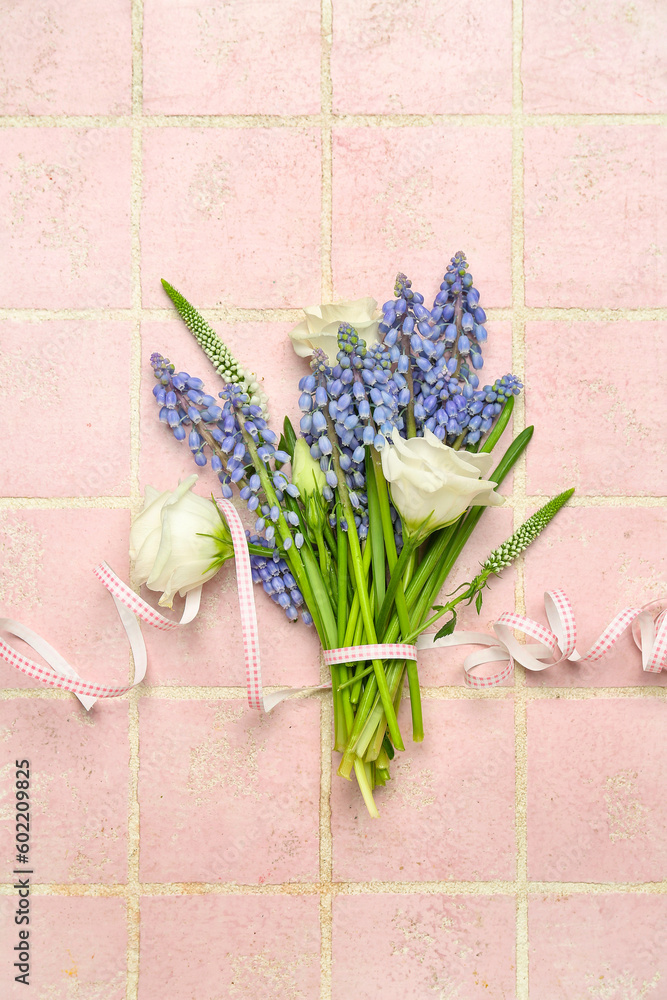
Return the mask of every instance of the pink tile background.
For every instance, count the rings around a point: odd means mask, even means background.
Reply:
[[[250,996],[259,1000],[272,1000],[277,995],[298,997],[304,1000],[319,1000],[319,928],[317,899],[312,897],[224,896],[166,898],[141,898],[141,971],[138,996],[143,1000],[168,994],[176,1000],[189,1000],[194,995],[203,1000],[216,1000],[221,996]]]
[[[39,5],[0,4],[0,612],[40,632],[86,677],[122,683],[132,667],[116,611],[90,570],[102,557],[128,579],[128,532],[146,483],[166,489],[195,468],[156,416],[148,357],[157,350],[216,390],[216,375],[176,316],[159,282],[164,276],[198,306],[237,356],[263,377],[274,424],[298,416],[294,383],[305,370],[286,340],[304,305],[369,294],[386,301],[399,269],[430,297],[451,254],[464,248],[490,320],[485,380],[514,370],[527,385],[511,426],[536,425],[527,458],[502,487],[509,506],[488,512],[445,589],[469,577],[522,513],[572,484],[577,497],[513,571],[492,583],[479,618],[468,608],[460,625],[488,629],[500,612],[517,606],[543,622],[542,593],[560,585],[574,602],[582,652],[619,608],[667,594],[665,403],[667,244],[664,191],[667,7],[648,0],[613,5],[499,0],[449,5],[440,0],[257,0],[243,4],[117,0],[101,5],[47,0]],[[191,1000],[440,996],[449,1000],[661,1000],[665,978],[665,675],[645,674],[629,634],[600,664],[567,664],[479,693],[463,686],[464,647],[421,655],[427,739],[395,762],[392,783],[378,794],[381,820],[369,821],[353,786],[330,771],[328,696],[287,703],[263,719],[246,708],[233,568],[205,587],[197,623],[175,635],[147,631],[149,670],[144,688],[90,712],[0,663],[0,935],[4,990],[13,997],[13,759],[29,756],[33,774],[33,992],[43,1000]],[[321,657],[315,632],[294,627],[261,594],[257,605],[266,685],[318,684]],[[205,496],[219,485],[205,468],[196,489]]]
[[[31,902],[32,922],[30,928],[32,943],[38,945],[31,959],[30,987],[41,990],[42,995],[103,997],[107,1000],[124,1000],[126,993],[127,918],[125,900],[118,898],[64,898],[37,896]],[[26,994],[25,985],[14,981],[14,948],[18,943],[18,931],[25,928],[16,926],[13,921],[14,899],[3,897],[0,901],[0,940],[3,952],[2,973],[5,984],[5,996],[14,1000]],[[47,947],[39,947],[39,942],[47,943]]]
[[[568,1000],[576,996],[622,997],[629,996],[659,997],[667,971],[664,943],[665,896],[649,896],[612,894],[608,896],[560,896],[554,899],[534,897],[529,900],[529,933],[531,944],[531,997],[535,1000]]]

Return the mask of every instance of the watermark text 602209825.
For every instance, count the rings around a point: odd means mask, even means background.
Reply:
[[[16,760],[15,803],[16,843],[16,868],[14,874],[21,877],[16,879],[14,886],[18,894],[18,899],[14,919],[17,930],[17,942],[13,948],[16,960],[13,964],[17,971],[14,980],[29,986],[30,964],[30,878],[33,870],[29,868],[30,862],[30,764],[28,760]]]

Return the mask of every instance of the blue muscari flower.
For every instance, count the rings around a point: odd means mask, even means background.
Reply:
[[[253,582],[261,586],[276,604],[284,610],[289,621],[297,621],[300,608],[302,619],[309,626],[313,620],[305,608],[303,596],[297,587],[296,582],[289,570],[288,564],[280,555],[277,549],[272,547],[271,542],[257,534],[246,532],[249,542],[266,549],[266,555],[251,554],[250,559]],[[299,547],[298,538],[295,543]]]
[[[418,434],[428,427],[439,439],[451,445],[464,435],[460,443],[474,445],[491,427],[507,397],[520,391],[521,386],[513,376],[508,376],[500,398],[482,400],[478,373],[484,365],[482,351],[488,334],[483,324],[487,319],[464,254],[459,252],[451,259],[430,312],[425,305],[423,296],[413,290],[410,280],[403,274],[397,275],[394,291],[395,299],[384,303],[383,310],[384,347],[389,347],[396,374],[403,376],[412,370],[414,413]],[[405,381],[399,385],[398,406],[399,420],[410,402],[410,393]],[[381,422],[377,431],[386,436],[391,428],[391,422],[400,427],[400,422],[394,421]],[[376,399],[383,419],[385,401]],[[372,443],[368,434],[364,443]]]

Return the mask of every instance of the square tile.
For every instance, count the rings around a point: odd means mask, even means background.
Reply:
[[[15,760],[27,759],[30,763],[30,815],[35,831],[31,837],[30,866],[35,873],[32,881],[43,883],[115,883],[124,881],[127,875],[127,835],[129,796],[129,774],[128,704],[114,700],[98,703],[88,714],[72,696],[72,700],[32,699],[14,699],[0,702],[0,742],[3,752],[2,783],[3,815],[0,825],[0,855],[5,873],[13,870],[15,853]]]
[[[99,8],[82,0],[72,0],[66,4],[53,0],[46,0],[38,5],[10,4],[3,7],[0,37],[0,75],[4,83],[0,96],[0,113],[7,115],[118,115],[130,111],[132,65],[130,0],[110,0]]]
[[[373,894],[334,897],[333,936],[333,1000],[346,1000],[351,996],[363,1000],[400,997],[404,1000],[421,1000],[427,996],[460,997],[469,1000],[505,1000],[514,994],[515,922],[515,899],[508,897]],[[364,940],[372,941],[372,949],[360,949],[359,943]]]
[[[585,508],[565,507],[525,554],[525,583],[527,616],[546,624],[543,597],[546,590],[563,589],[572,602],[578,629],[577,649],[582,656],[589,650],[605,628],[624,607],[638,607],[664,596],[667,568],[667,511],[663,508]],[[598,661],[578,664],[566,662],[536,673],[527,672],[528,686],[625,686],[662,685],[667,683],[667,672],[651,673],[642,671],[642,659],[630,633],[626,631],[611,650]]]
[[[321,178],[319,130],[278,128],[218,129],[162,128],[144,131],[144,194],[142,218],[143,292],[144,305],[164,307],[164,292],[159,281],[164,276],[200,309],[222,303],[246,307],[295,307],[320,300],[320,250]]]
[[[630,344],[640,343],[643,355],[649,360],[653,385],[667,382],[667,358],[663,347],[667,337],[667,323],[631,323],[620,321],[613,323],[577,322],[529,322],[526,327],[526,421],[537,425],[535,434],[527,452],[528,491],[551,495],[573,485],[582,494],[665,496],[667,492],[667,444],[655,430],[667,421],[667,401],[647,385],[645,370],[639,366],[619,364]],[[585,368],[570,364],[573,345],[586,356]],[[547,420],[544,406],[549,400]]]
[[[423,699],[425,739],[422,744],[410,744],[410,713],[407,695],[402,702],[399,722],[408,748],[391,763],[391,782],[374,792],[381,819],[369,818],[355,780],[348,782],[334,773],[332,795],[332,821],[335,879],[356,881],[407,881],[462,880],[479,881],[514,878],[514,708],[509,702],[469,699],[458,701]]]
[[[150,113],[201,115],[242,114],[314,114],[320,111],[320,4],[314,0],[291,0],[278,4],[269,0],[254,0],[253,4],[217,5],[196,0],[176,5],[147,0],[144,9],[143,43],[144,47],[143,76],[144,110]]]
[[[513,530],[513,511],[508,508],[487,510],[441,590],[439,603],[444,604],[452,592],[461,584],[474,578],[489,553],[511,535]],[[486,590],[480,616],[473,605],[461,604],[455,631],[492,632],[492,624],[504,611],[513,611],[515,606],[515,573],[513,569],[507,569],[498,578],[493,578]],[[465,676],[463,666],[464,659],[470,653],[480,651],[480,646],[458,646],[419,651],[419,670],[420,682],[425,685],[465,685]],[[476,673],[482,675],[494,673],[498,665],[491,664],[489,668],[478,668]]]
[[[667,170],[667,136],[659,126],[588,126],[584,129],[573,127],[551,128],[537,127],[525,129],[525,248],[526,302],[527,306],[581,307],[654,307],[667,305],[667,212],[659,180]]]
[[[427,299],[436,293],[448,262],[460,247],[466,251],[484,307],[511,304],[511,133],[505,128],[451,128],[430,126],[391,128],[336,128],[333,137],[333,224],[332,257],[336,299],[372,295],[381,303],[390,297],[396,272],[403,270]]]
[[[663,835],[667,814],[664,791],[664,758],[667,747],[667,705],[661,700],[637,698],[574,701],[550,700],[528,703],[528,875],[533,880],[588,882],[638,882],[663,881],[667,875],[667,846]]]
[[[100,683],[127,682],[130,658],[129,646],[110,595],[94,576],[91,569],[105,559],[123,579],[128,579],[129,512],[124,510],[75,510],[36,510],[0,511],[0,615],[17,620],[43,636],[85,679]],[[11,688],[29,687],[40,691],[48,688],[0,660],[0,686]],[[40,659],[22,640],[9,637],[10,644],[30,658]],[[80,708],[78,701],[71,695],[72,708]],[[104,702],[92,711],[104,710]]]
[[[17,427],[29,428],[38,418],[40,427],[36,452],[29,448],[24,434],[8,434],[5,438],[1,465],[2,491],[5,496],[108,496],[129,494],[130,454],[129,398],[131,329],[129,323],[61,320],[48,320],[38,324],[6,321],[2,323],[4,380],[12,402],[12,420]],[[48,420],[41,419],[35,403],[47,385]]]
[[[261,715],[243,702],[172,701],[145,699],[140,704],[141,752],[139,794],[142,838],[141,875],[142,881],[277,883],[318,877],[319,779],[320,768],[319,703],[313,699],[281,704],[271,715]]]
[[[245,670],[234,567],[230,562],[203,590],[201,613],[189,627],[169,633],[146,628],[145,637],[150,659],[149,684],[245,685]],[[179,444],[164,424],[158,421],[158,408],[151,390],[155,382],[148,359],[154,350],[170,358],[178,369],[203,378],[207,391],[216,396],[223,383],[181,320],[170,322],[147,322],[143,324],[142,417],[141,483],[167,490],[196,470],[186,441]],[[288,412],[296,428],[299,420],[297,381],[308,365],[294,354],[287,333],[294,324],[274,323],[213,324],[236,358],[263,378],[265,390],[268,394],[273,426],[280,433],[283,413]],[[301,623],[291,624],[259,586],[255,588],[264,684],[313,685],[319,682],[320,646],[316,630]],[[221,496],[219,481],[209,466],[195,471],[201,475],[194,491],[203,496]],[[237,507],[248,528],[254,526],[255,519],[240,500]],[[144,590],[142,595],[155,605],[155,594]],[[177,599],[175,618],[182,604]]]
[[[3,132],[0,160],[0,237],[6,251],[6,262],[0,273],[0,297],[5,308],[66,308],[109,307],[125,308],[130,306],[130,199],[131,137],[128,129],[17,128]]]
[[[603,6],[585,3],[545,4],[537,0],[526,0],[523,12],[523,51],[522,74],[524,109],[531,112],[592,113],[658,113],[667,110],[667,74],[664,69],[667,53],[667,10],[652,0],[635,0],[631,3],[616,3]]]
[[[383,0],[382,4],[368,0],[335,0],[331,64],[334,112],[350,113],[393,114],[407,113],[502,114],[511,112],[512,92],[512,8],[509,0],[482,0],[476,4],[465,2],[457,8],[455,37],[445,27],[449,13],[440,5],[417,0]],[[407,50],[416,56],[409,60],[409,71],[405,71]]]
[[[126,901],[119,898],[68,898],[33,895],[30,900],[30,927],[18,926],[14,923],[16,896],[0,897],[0,942],[2,961],[0,968],[7,1000],[30,995],[22,982],[16,982],[14,977],[22,973],[12,965],[17,959],[14,948],[20,944],[19,931],[27,929],[30,958],[29,985],[36,996],[59,998],[87,997],[91,1000],[123,1000],[126,996],[126,966],[127,932]]]
[[[665,930],[667,914],[667,899],[662,895],[636,895],[625,893],[608,895],[575,895],[529,899],[530,980],[531,1000],[572,1000],[575,996],[595,1000],[628,1000],[632,998],[658,1000],[664,990],[664,982],[667,975],[667,934]]]
[[[173,1000],[218,1000],[236,997],[257,1000],[274,1000],[278,996],[308,1000],[320,1000],[319,918],[318,898],[309,896],[204,896],[141,898],[141,952],[138,1000],[160,1000],[166,996]]]

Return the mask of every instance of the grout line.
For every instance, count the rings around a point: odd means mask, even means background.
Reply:
[[[319,831],[319,866],[320,882],[317,890],[319,895],[320,943],[320,1000],[330,1000],[332,987],[333,945],[333,929],[332,837],[331,824],[332,742],[333,712],[330,700],[322,700],[320,712],[321,759],[320,778]]]
[[[197,882],[137,883],[136,888],[141,895],[154,897],[190,895],[289,896],[324,895],[330,897],[340,896],[389,894],[396,895],[494,896],[516,894],[517,882],[503,880],[481,881],[453,880],[449,881],[419,881],[415,882],[375,881],[364,882],[336,881],[330,883],[299,881],[272,884],[214,883]],[[527,895],[542,895],[564,897],[583,894],[600,895],[667,895],[667,880],[643,882],[558,882],[526,880]],[[42,896],[125,898],[135,890],[131,883],[36,883],[31,885],[31,893]],[[0,896],[15,895],[15,886],[11,883],[0,883]]]
[[[667,698],[667,684],[646,684],[633,686],[603,687],[523,687],[525,701],[554,700],[582,700],[605,699],[626,700]],[[136,690],[137,699],[156,699],[190,701],[246,701],[246,689],[240,687],[142,686]],[[434,686],[422,685],[422,693],[425,700],[510,700],[516,697],[516,687],[509,686],[486,689],[473,689],[460,684],[447,686]],[[68,691],[46,687],[32,687],[20,688],[2,687],[0,691],[0,700],[67,700],[73,697]],[[306,696],[318,699],[325,707],[330,693],[326,691]],[[268,694],[283,690],[288,681],[281,685],[264,687],[264,691]],[[121,702],[130,701],[130,692],[114,700]]]
[[[513,0],[512,11],[512,234],[511,260],[512,282],[512,364],[514,373],[525,383],[525,323],[524,226],[524,153],[521,65],[523,37],[523,13],[522,0]],[[523,668],[516,667],[514,679],[515,797],[516,875],[515,897],[516,901],[516,1000],[528,1000],[529,951],[528,944],[527,833],[526,675]],[[522,523],[527,513],[526,486],[526,453],[514,469],[513,488],[514,512],[514,530]],[[515,605],[517,612],[526,613],[524,560],[520,558],[516,566]],[[525,398],[521,393],[513,415],[514,434],[525,428]]]
[[[331,798],[333,739],[333,707],[330,697],[320,699],[320,729],[321,751],[319,820],[319,854],[320,876],[319,899],[320,942],[320,1000],[330,1000],[332,993],[333,963],[333,926]],[[333,0],[321,0],[321,227],[320,267],[321,271],[321,302],[330,302],[334,299],[332,258],[333,210],[332,205],[333,163],[331,51],[333,28]],[[320,653],[321,683],[329,679],[329,672]]]
[[[142,310],[141,266],[141,238],[140,229],[143,181],[143,128],[142,124],[143,104],[143,0],[132,0],[132,112],[131,121],[132,143],[131,206],[131,318],[132,324],[130,386],[130,438],[131,442],[130,463],[130,503],[133,514],[141,507],[141,497],[139,471],[140,439],[141,332]],[[140,753],[139,724],[139,692],[135,688],[128,693],[129,708],[128,721],[130,757],[129,776],[127,922],[128,943],[127,947],[126,1000],[136,1000],[138,995],[140,968],[140,896],[139,873],[140,851],[140,818],[138,796]]]
[[[461,113],[439,114],[397,114],[331,113],[332,124],[340,127],[389,128],[454,126],[459,127],[511,127],[516,121],[522,127],[560,128],[565,127],[667,125],[667,113],[531,113],[513,108],[511,114],[467,114]],[[148,128],[226,128],[233,129],[279,128],[308,129],[321,126],[328,112],[323,108],[320,113],[296,115],[233,114],[221,115],[186,115],[144,114],[141,119]],[[37,128],[41,127],[100,128],[131,128],[135,119],[134,108],[132,115],[0,115],[0,129]],[[326,23],[325,13],[330,9],[331,0],[323,0],[322,19],[323,33]]]
[[[126,509],[140,506],[140,494],[134,490],[131,495],[115,497],[111,496],[79,497],[0,497],[0,511],[33,510],[111,509]],[[667,500],[667,496],[653,495],[608,495],[580,494],[572,497],[568,503],[568,507],[590,508],[612,508],[627,507],[656,508],[664,509]],[[526,515],[530,507],[538,507],[544,505],[551,498],[551,494],[526,494],[519,502],[512,496],[506,498],[506,508],[520,510],[522,517]],[[517,400],[516,416],[518,417],[520,405]],[[136,420],[137,426],[139,418],[137,413]]]
[[[624,322],[667,322],[667,307],[621,307],[617,308],[595,307],[523,306],[523,314],[528,322],[597,322],[601,323]],[[134,316],[134,306],[126,308],[102,307],[52,309],[11,307],[0,308],[0,320],[10,322],[23,322],[38,323],[56,320],[131,321]],[[213,307],[201,307],[197,310],[209,323],[266,322],[295,323],[303,317],[302,309],[296,308],[257,307],[251,308],[224,304]],[[329,137],[324,144],[322,178],[328,189],[323,195],[322,232],[321,248],[324,253],[329,255],[331,244],[331,183],[331,129],[322,128],[322,132]],[[175,311],[160,307],[142,307],[143,319],[179,324],[183,322]],[[513,306],[484,306],[490,321],[511,320],[515,314]],[[332,295],[333,291],[327,286],[327,295]],[[325,259],[323,267],[328,266]]]

